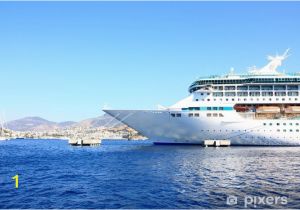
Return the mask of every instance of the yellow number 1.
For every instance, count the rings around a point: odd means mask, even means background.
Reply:
[[[13,177],[11,178],[15,180],[15,188],[18,188],[19,184],[19,178],[18,174]]]

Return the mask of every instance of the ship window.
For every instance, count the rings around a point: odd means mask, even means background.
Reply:
[[[175,117],[175,114],[173,113],[170,115],[173,117]]]
[[[189,117],[193,117],[193,113],[189,113],[188,115]]]
[[[207,110],[211,110],[211,107],[207,107]]]
[[[228,101],[228,98],[226,98],[226,101]]]
[[[262,96],[273,96],[273,92],[262,92]]]
[[[219,115],[217,113],[213,113],[213,117],[217,117]]]
[[[275,85],[274,88],[274,90],[286,90],[286,86],[284,85]]]
[[[290,133],[291,132],[294,130],[290,129]]]
[[[201,93],[201,95],[204,95],[204,93]]]
[[[260,90],[260,86],[256,85],[252,86],[249,86],[249,90]]]
[[[288,92],[288,96],[298,96],[299,95],[298,92]]]
[[[264,126],[266,126],[266,123],[263,123]]]
[[[213,107],[213,110],[218,110],[218,108],[217,107]]]
[[[195,113],[194,115],[195,117],[199,117],[199,113]]]
[[[181,117],[181,115],[182,114],[178,113],[177,112],[176,117]]]
[[[231,96],[231,97],[236,95],[235,92],[225,92],[225,96]]]
[[[288,124],[292,126],[292,123],[290,123]]]
[[[269,87],[269,85],[265,86],[263,86],[265,85],[261,86],[261,90],[273,90],[273,86],[270,85]]]
[[[248,90],[248,86],[237,86],[237,90]]]
[[[210,93],[207,93],[207,95],[210,95]]]
[[[296,123],[297,127],[299,124],[300,123]]]
[[[223,117],[225,116],[221,113],[219,113],[219,117]]]
[[[223,107],[219,107],[219,110],[224,110],[224,108]]]
[[[198,99],[195,100],[198,101]]]
[[[281,123],[277,123],[277,126],[281,125],[279,124]]]
[[[277,132],[280,132],[280,129],[277,129]]]
[[[295,102],[296,101],[299,99],[295,98]]]
[[[238,92],[237,95],[240,96],[244,96],[242,97],[248,96],[248,93],[246,92]]]
[[[225,86],[225,90],[235,90],[235,86]]]
[[[207,117],[211,117],[211,113],[207,113]]]
[[[286,124],[287,123],[283,123],[284,127]]]
[[[214,91],[213,96],[222,97],[223,96],[223,92],[215,92]]]
[[[285,101],[285,98],[282,98],[282,101]]]
[[[269,123],[270,126],[272,126],[272,123]]]
[[[275,92],[275,96],[286,96],[286,92]]]
[[[210,99],[207,99],[207,101],[210,101]]]
[[[244,97],[244,101],[247,101],[246,97],[245,99]]]
[[[298,90],[298,85],[288,85],[287,88],[289,90]]]
[[[296,132],[299,132],[299,129],[296,129]]]
[[[283,132],[286,132],[286,129],[283,129]]]
[[[249,95],[252,96],[260,96],[260,93],[258,92],[250,92]]]

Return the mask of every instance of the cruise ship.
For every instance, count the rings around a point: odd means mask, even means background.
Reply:
[[[212,76],[198,79],[189,86],[189,95],[172,106],[153,110],[102,110],[127,125],[133,128],[157,144],[202,144],[206,140],[216,140],[225,139],[230,140],[231,145],[273,146],[278,145],[285,146],[300,145],[300,99],[299,95],[300,81],[300,74],[286,74],[277,70],[289,55],[288,50],[282,55],[268,56],[268,64],[261,68],[251,67],[247,74],[235,74],[232,69],[227,75],[221,76]]]

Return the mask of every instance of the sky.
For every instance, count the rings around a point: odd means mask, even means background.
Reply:
[[[245,73],[250,66],[262,67],[267,63],[266,56],[284,52],[287,48],[291,48],[291,55],[280,69],[290,73],[300,71],[300,2],[0,2],[0,113],[7,121],[29,116],[38,116],[53,121],[77,121],[102,115],[102,107],[117,109],[153,109],[158,105],[169,106],[188,95],[188,87],[197,77],[228,73],[231,66],[239,73]]]

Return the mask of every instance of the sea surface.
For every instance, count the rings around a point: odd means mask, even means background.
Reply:
[[[191,146],[153,145],[148,142],[120,141],[105,141],[100,147],[73,147],[68,145],[67,141],[59,140],[12,140],[10,141],[0,141],[0,208],[67,208],[71,209],[80,208],[246,208],[300,208],[300,147],[240,147],[218,148],[204,148],[200,146]],[[19,175],[19,188],[15,189],[15,181],[11,178],[17,174]]]

